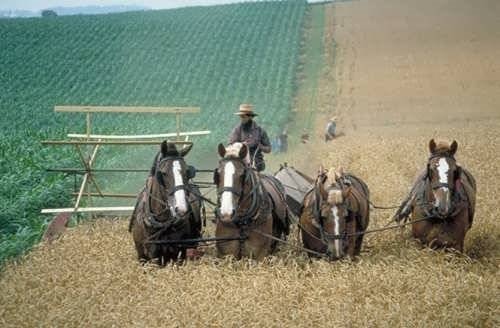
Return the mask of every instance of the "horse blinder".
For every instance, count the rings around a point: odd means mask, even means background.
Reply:
[[[166,186],[163,176],[162,172],[158,169],[156,171],[156,178],[159,184],[164,188],[166,188]]]
[[[217,186],[219,185],[220,181],[220,174],[217,168],[214,170],[213,177],[213,183]]]

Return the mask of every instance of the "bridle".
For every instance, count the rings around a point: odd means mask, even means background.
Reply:
[[[325,232],[324,223],[325,218],[321,214],[322,210],[324,206],[324,202],[323,198],[319,189],[319,184],[324,182],[327,174],[323,172],[318,175],[315,186],[314,191],[315,195],[314,199],[313,214],[314,219],[318,222],[318,229],[320,233],[320,239],[326,246],[330,240],[340,239],[344,241],[347,239],[347,231],[345,230],[339,233],[341,235],[331,234],[326,231]],[[337,180],[335,185],[330,186],[324,191],[328,192],[334,189],[338,189],[343,190],[352,183],[346,178],[342,177],[341,179]],[[342,204],[337,204],[336,206],[343,209],[346,214],[348,210],[347,205],[344,201]],[[343,216],[342,219],[343,219],[347,216]]]
[[[184,220],[188,215],[191,215],[192,209],[191,205],[187,200],[187,194],[189,190],[188,186],[184,183],[181,185],[168,188],[163,178],[163,175],[160,169],[161,165],[165,162],[178,160],[179,161],[185,161],[181,156],[167,156],[157,159],[153,177],[159,185],[163,195],[167,195],[166,200],[160,199],[157,197],[153,196],[153,183],[151,183],[147,192],[148,196],[147,205],[147,217],[146,224],[155,229],[159,229],[158,234],[172,227],[179,228],[185,223]],[[175,192],[181,190],[186,190],[186,202],[189,209],[182,215],[180,215],[173,210],[169,203],[169,197],[175,194]],[[164,206],[159,213],[153,213],[151,203],[153,199]]]
[[[234,209],[232,219],[231,217],[231,222],[238,227],[247,226],[256,221],[256,220],[260,213],[261,205],[265,200],[261,184],[257,179],[256,173],[252,168],[245,164],[243,160],[236,158],[225,159],[225,158],[220,160],[220,165],[228,161],[239,162],[243,166],[242,185],[243,186],[241,192],[234,187],[230,187],[224,186],[217,191],[217,206],[215,210],[216,218],[220,219],[221,215],[220,210],[222,193],[227,192],[231,192],[238,200],[238,204],[236,209]],[[218,185],[220,181],[220,177],[217,169],[214,173],[214,182]],[[245,210],[241,206],[249,197],[251,200],[250,206]],[[244,193],[245,185],[249,182],[250,186],[250,190],[248,193]],[[239,214],[242,210],[246,211],[242,214]],[[226,223],[220,220],[219,220],[219,222]]]
[[[457,189],[457,181],[460,177],[461,169],[456,163],[454,156],[444,153],[437,153],[430,156],[428,160],[425,178],[426,187],[424,188],[423,195],[423,202],[416,204],[421,206],[422,209],[427,217],[433,217],[441,219],[445,219],[457,215],[462,210],[463,206],[462,197],[460,193]],[[437,182],[432,182],[431,170],[431,161],[437,158],[444,158],[453,161],[456,168],[455,173],[453,177],[453,181],[445,183],[439,181]],[[445,215],[440,214],[430,199],[430,194],[429,189],[433,191],[440,188],[448,188],[451,194],[450,201],[450,207],[449,212]]]

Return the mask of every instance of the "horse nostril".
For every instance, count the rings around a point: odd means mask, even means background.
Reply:
[[[184,215],[182,214],[186,213],[186,210],[183,208],[181,208],[177,206],[176,205],[175,209],[176,214]]]
[[[448,213],[448,207],[446,206],[439,206],[437,210],[438,210],[438,214],[443,217],[447,215]]]

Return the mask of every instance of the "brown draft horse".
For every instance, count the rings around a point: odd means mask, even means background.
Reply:
[[[430,157],[428,161],[426,170],[418,177],[409,195],[402,203],[395,215],[397,221],[406,220],[411,214],[411,221],[420,221],[412,223],[412,233],[414,237],[420,240],[423,244],[435,249],[442,248],[453,248],[459,251],[463,251],[464,240],[466,233],[470,228],[472,224],[475,210],[476,186],[475,180],[469,171],[458,165],[454,157],[459,145],[454,140],[451,144],[442,141],[437,143],[432,138],[429,143]]]
[[[196,195],[200,195],[199,190],[187,181],[194,177],[193,170],[188,167],[184,160],[184,156],[190,151],[192,144],[178,151],[175,144],[164,141],[161,145],[161,152],[157,155],[151,174],[143,190],[139,193],[136,205],[130,221],[129,230],[132,234],[139,259],[145,261],[155,259],[161,266],[172,260],[185,259],[187,248],[196,247],[196,243],[190,244],[163,244],[158,242],[164,240],[178,240],[194,238],[199,238],[201,234],[201,217],[200,212],[202,205],[201,200]]]
[[[320,168],[314,187],[305,196],[300,216],[299,225],[304,247],[318,252],[327,254],[332,261],[348,256],[352,258],[360,253],[364,235],[363,232],[367,229],[369,222],[369,190],[366,184],[360,179],[351,174],[345,173],[340,167],[336,172],[333,168],[327,172]]]
[[[243,239],[228,241],[218,241],[216,245],[218,256],[231,255],[238,259],[242,257],[249,257],[259,260],[273,252],[277,246],[277,242],[261,234],[262,233],[279,238],[285,238],[289,233],[289,227],[290,223],[284,190],[280,182],[273,177],[260,174],[250,167],[248,148],[245,144],[235,143],[225,147],[219,143],[218,150],[221,159],[219,165],[214,174],[214,182],[217,186],[218,196],[218,206],[216,210],[216,226],[215,237],[220,238],[229,238],[238,237]]]

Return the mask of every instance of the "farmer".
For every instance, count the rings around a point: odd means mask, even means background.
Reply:
[[[240,123],[233,129],[229,138],[229,143],[241,142],[248,146],[250,158],[251,158],[257,171],[263,171],[265,168],[265,164],[262,153],[271,153],[271,144],[266,131],[259,126],[257,124],[253,119],[257,115],[253,110],[253,106],[249,104],[241,104],[238,112],[234,114],[240,116]]]
[[[336,123],[337,119],[336,116],[333,116],[329,121],[326,126],[325,131],[325,142],[329,141],[334,139],[336,132]]]

